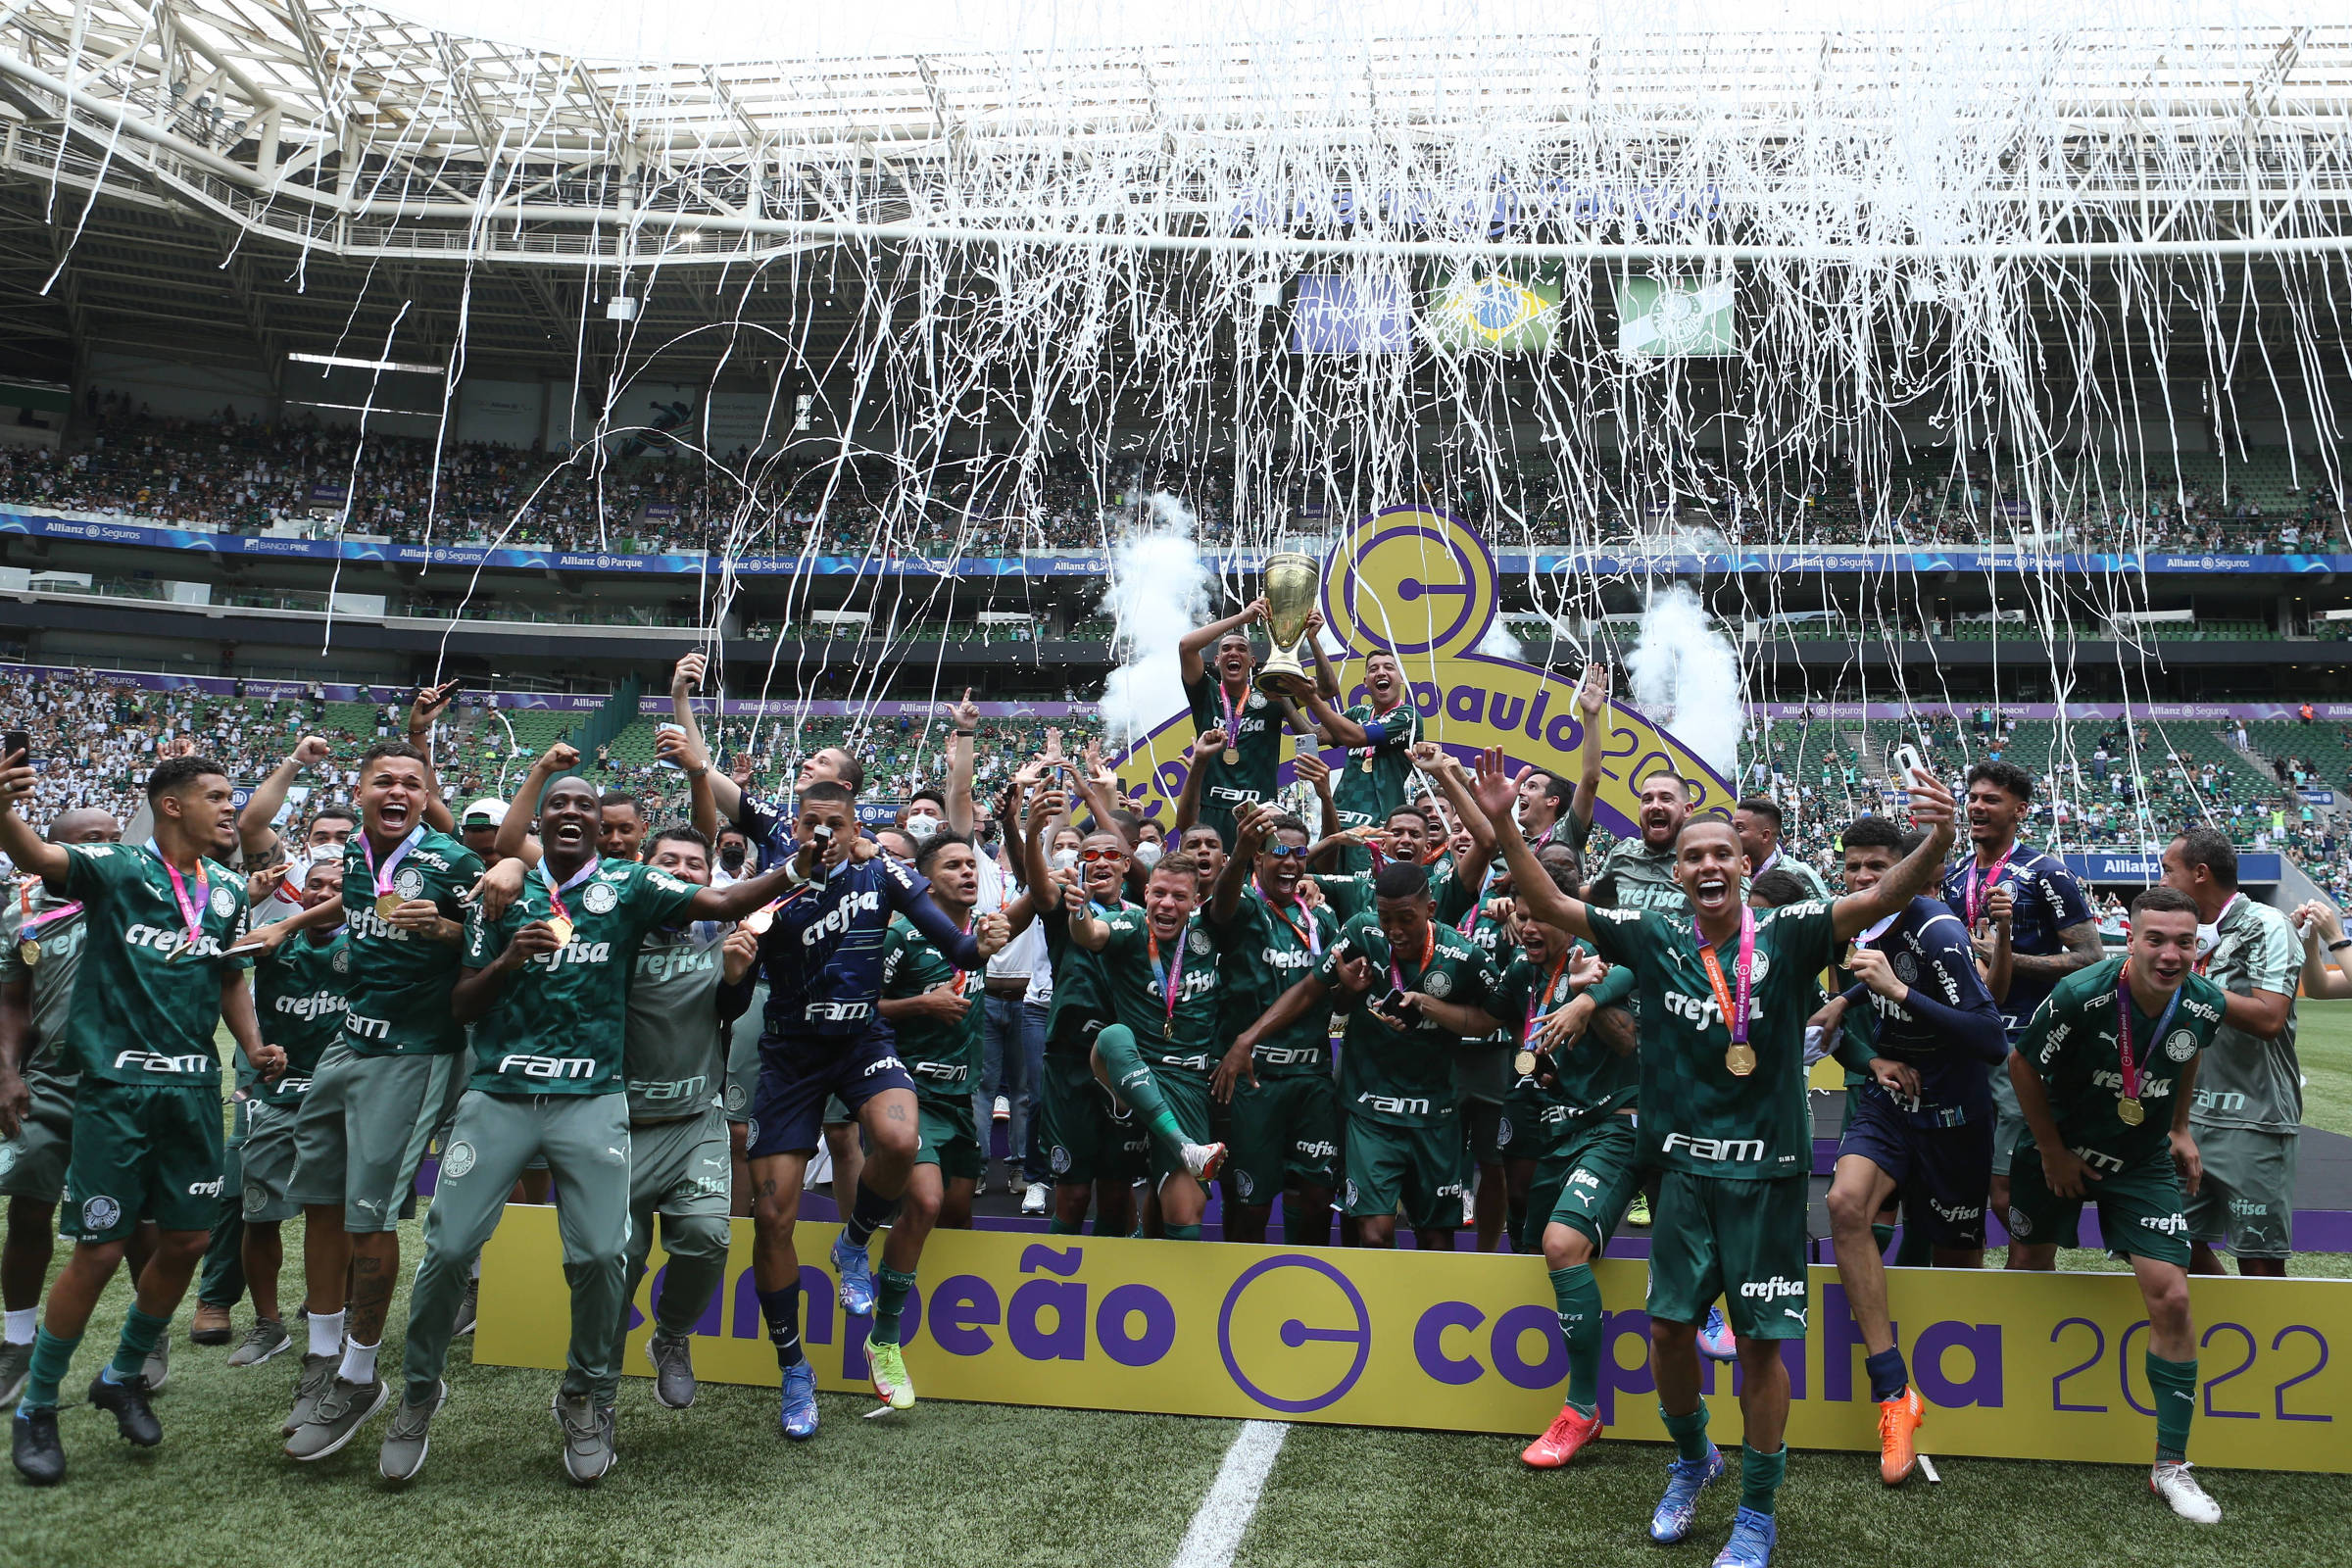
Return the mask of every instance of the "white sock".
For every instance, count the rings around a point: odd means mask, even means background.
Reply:
[[[341,1351],[346,1313],[340,1310],[332,1314],[312,1313],[308,1319],[309,1353],[315,1355],[338,1355]]]
[[[355,1340],[346,1341],[338,1375],[343,1381],[364,1385],[372,1385],[376,1375],[376,1357],[379,1345],[363,1345]]]
[[[37,1306],[21,1309],[10,1309],[5,1312],[5,1343],[12,1345],[31,1344],[35,1341],[38,1310]]]

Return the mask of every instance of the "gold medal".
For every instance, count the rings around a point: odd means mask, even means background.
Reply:
[[[1521,1078],[1533,1077],[1540,1062],[1538,1053],[1529,1049],[1522,1049],[1516,1054],[1514,1060],[1514,1069],[1517,1076]]]
[[[573,924],[569,917],[559,915],[549,917],[546,923],[555,936],[559,948],[568,944],[572,940]]]
[[[2119,1119],[2126,1125],[2135,1127],[2141,1124],[2145,1118],[2145,1110],[2141,1102],[2135,1098],[2123,1098],[2119,1100],[2118,1112]]]
[[[35,966],[40,960],[42,950],[37,940],[27,937],[21,942],[18,952],[21,961],[27,967]]]
[[[767,906],[755,910],[745,918],[743,925],[755,935],[764,935],[772,926],[774,918],[774,906]]]
[[[379,894],[374,901],[374,910],[378,917],[388,921],[406,901],[395,892],[386,891]]]
[[[1237,748],[1229,747],[1221,755],[1221,760],[1225,765],[1236,765],[1241,760],[1241,756]]]
[[[1366,774],[1371,774],[1373,770],[1373,753],[1368,749],[1361,762],[1361,771]]]
[[[1757,1065],[1757,1056],[1752,1047],[1742,1042],[1732,1045],[1726,1053],[1724,1058],[1727,1069],[1735,1076],[1744,1077],[1753,1073]]]

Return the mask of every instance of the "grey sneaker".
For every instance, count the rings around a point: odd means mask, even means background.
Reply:
[[[447,1382],[438,1380],[431,1399],[418,1403],[404,1397],[389,1424],[379,1454],[379,1470],[387,1481],[409,1482],[420,1471],[428,1449],[429,1426],[434,1416],[449,1398]]]
[[[237,1349],[230,1354],[227,1364],[232,1367],[244,1367],[262,1364],[290,1347],[292,1341],[283,1324],[275,1319],[258,1318],[249,1328]]]
[[[453,1336],[460,1337],[472,1334],[475,1330],[478,1312],[479,1279],[468,1278],[453,1331]]]
[[[170,1376],[170,1337],[160,1336],[154,1348],[143,1363],[141,1374],[145,1381],[147,1396],[152,1396],[163,1393]]]
[[[646,1353],[655,1370],[654,1396],[659,1403],[670,1409],[686,1409],[694,1403],[698,1390],[691,1358],[690,1342],[684,1338],[673,1338],[657,1329],[648,1341]]]
[[[338,1451],[352,1440],[362,1425],[387,1402],[391,1392],[380,1376],[368,1385],[355,1384],[336,1376],[317,1400],[309,1416],[286,1443],[285,1453],[304,1462],[321,1459]]]
[[[559,1388],[554,1402],[554,1411],[564,1438],[564,1463],[567,1476],[575,1485],[586,1487],[595,1485],[615,1463],[612,1412],[598,1408],[588,1396],[565,1396]]]
[[[339,1362],[339,1356],[334,1354],[315,1354],[306,1352],[302,1358],[293,1407],[281,1428],[281,1435],[290,1437],[309,1420],[318,1400],[332,1380]]]
[[[0,1344],[0,1406],[13,1406],[19,1398],[28,1375],[33,1344]]]

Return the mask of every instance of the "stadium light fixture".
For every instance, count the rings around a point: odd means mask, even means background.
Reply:
[[[435,365],[296,352],[290,352],[287,357],[289,362],[326,367],[385,372],[418,373],[439,375],[445,372],[445,367]]]

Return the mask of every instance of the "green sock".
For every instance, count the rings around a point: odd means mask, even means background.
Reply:
[[[1144,1060],[1133,1032],[1124,1025],[1111,1025],[1102,1031],[1094,1045],[1110,1074],[1112,1093],[1141,1118],[1170,1155],[1178,1154],[1188,1141],[1168,1106],[1150,1066]]]
[[[1705,1460],[1713,1446],[1705,1435],[1710,1415],[1703,1398],[1694,1411],[1678,1416],[1667,1412],[1661,1403],[1660,1414],[1666,1430],[1677,1446],[1678,1457],[1689,1460]]]
[[[2183,1461],[2196,1401],[2197,1360],[2174,1361],[2159,1357],[2151,1350],[2145,1354],[2145,1370],[2155,1398],[2157,1427],[2157,1458],[2161,1461]]]
[[[877,1299],[869,1337],[869,1343],[899,1344],[901,1319],[905,1301],[917,1277],[912,1271],[902,1272],[885,1264],[876,1270]]]
[[[134,1303],[127,1310],[118,1348],[110,1366],[117,1380],[125,1380],[142,1372],[146,1360],[170,1325],[170,1314],[159,1317],[142,1312]]]
[[[20,1410],[56,1409],[60,1387],[82,1337],[59,1338],[43,1326],[36,1330],[34,1350],[20,1406]]]
[[[1741,1506],[1770,1516],[1776,1511],[1777,1494],[1785,1477],[1788,1453],[1786,1446],[1769,1454],[1761,1452],[1743,1443],[1741,1449]]]
[[[1084,1221],[1066,1221],[1057,1213],[1049,1218],[1049,1234],[1084,1234]]]
[[[1184,1241],[1201,1241],[1202,1227],[1199,1224],[1179,1225],[1171,1223],[1164,1226],[1166,1239]]]
[[[1895,1227],[1891,1225],[1874,1223],[1871,1228],[1874,1244],[1877,1250],[1883,1256],[1893,1240]]]
[[[1566,1402],[1583,1416],[1592,1416],[1596,1408],[1599,1362],[1603,1333],[1603,1307],[1597,1285],[1589,1264],[1578,1264],[1549,1272],[1560,1323],[1568,1353],[1568,1387]]]

